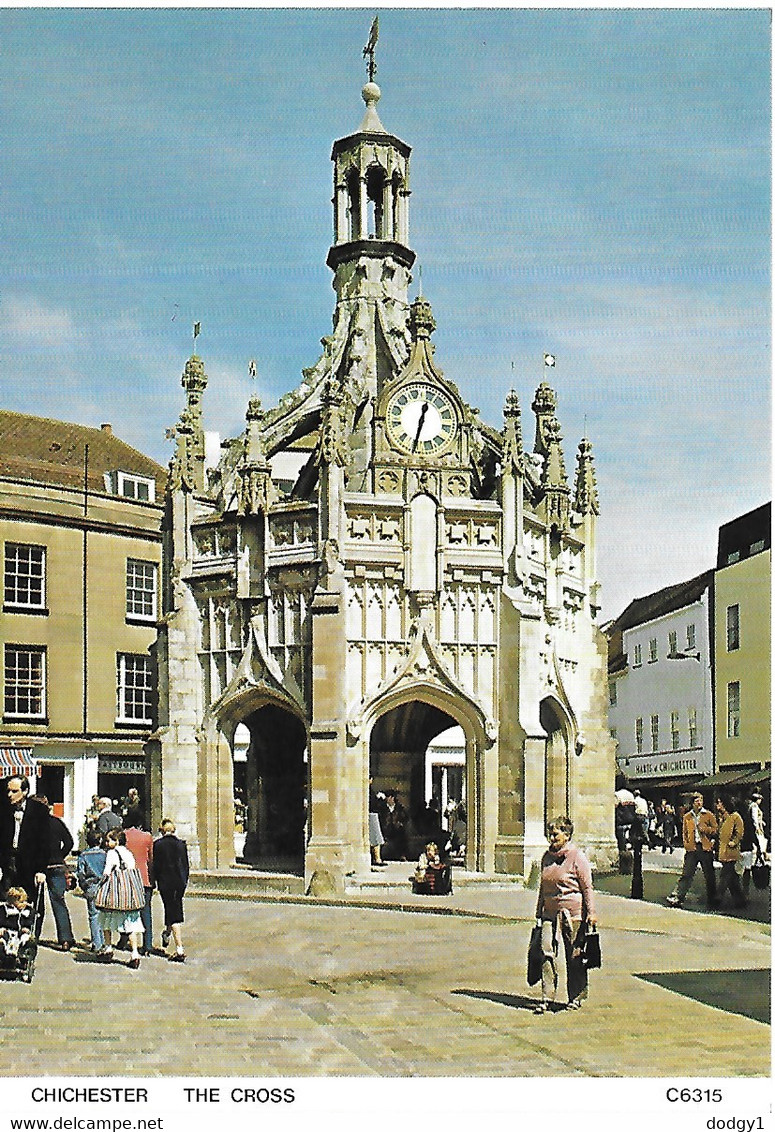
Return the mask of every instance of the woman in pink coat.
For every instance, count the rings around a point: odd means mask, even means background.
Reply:
[[[535,919],[542,929],[542,999],[535,1009],[536,1014],[544,1014],[555,999],[558,983],[557,961],[560,935],[564,946],[569,1009],[577,1009],[588,995],[587,971],[582,961],[581,944],[587,925],[594,926],[596,922],[591,867],[584,853],[572,843],[573,823],[567,815],[554,818],[547,828],[549,847],[541,862],[541,875]]]

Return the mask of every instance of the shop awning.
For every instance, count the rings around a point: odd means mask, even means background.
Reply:
[[[36,770],[36,761],[32,758],[33,748],[0,747],[0,775],[6,777],[10,774],[34,774]]]
[[[770,780],[771,774],[771,768],[762,768],[752,769],[739,768],[723,770],[705,778],[698,785],[702,787],[716,787],[760,784]]]
[[[700,787],[722,787],[732,785],[736,785],[746,780],[749,771],[729,769],[717,772],[704,778],[698,785]]]

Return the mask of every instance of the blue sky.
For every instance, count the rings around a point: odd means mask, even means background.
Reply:
[[[770,15],[766,9],[475,10],[381,9],[377,60],[382,124],[412,145],[411,241],[437,321],[436,361],[489,423],[501,428],[503,399],[512,384],[520,395],[528,441],[532,441],[530,405],[547,349],[558,356],[554,377],[569,473],[585,426],[595,450],[601,503],[599,558],[604,617],[616,616],[629,600],[712,566],[718,525],[770,498]],[[182,409],[181,377],[196,320],[210,384],[205,397],[206,426],[229,436],[241,431],[251,386],[247,362],[257,359],[259,392],[268,406],[297,384],[331,327],[334,297],[325,257],[332,238],[330,143],[356,129],[362,117],[363,48],[374,11],[370,9],[0,9],[0,216],[0,360],[4,408],[97,425],[108,420],[122,437],[166,464],[171,450],[163,435]]]

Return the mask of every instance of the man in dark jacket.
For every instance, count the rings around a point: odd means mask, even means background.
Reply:
[[[162,821],[160,828],[161,835],[153,844],[153,875],[164,905],[165,925],[162,935],[162,945],[166,949],[172,934],[176,949],[175,954],[169,956],[171,962],[185,962],[185,956],[182,939],[183,899],[189,876],[189,864],[186,843],[175,835],[175,822],[167,818]]]
[[[39,802],[49,810],[49,839],[50,843],[48,864],[46,870],[46,882],[55,923],[58,943],[64,951],[69,951],[76,944],[70,917],[66,902],[66,896],[69,871],[65,860],[73,848],[74,842],[71,834],[64,822],[54,814],[47,797],[42,794],[30,797],[29,802]]]
[[[0,814],[0,867],[2,871],[2,893],[10,886],[24,887],[31,905],[35,904],[36,885],[46,882],[46,871],[50,857],[50,817],[48,808],[29,796],[30,787],[29,780],[20,776],[13,776],[6,781]],[[38,919],[34,934],[38,934],[40,924]]]

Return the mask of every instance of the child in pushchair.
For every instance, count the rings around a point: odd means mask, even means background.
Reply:
[[[34,933],[35,915],[32,907],[29,903],[26,891],[20,887],[8,887],[4,901],[0,903],[0,979],[31,982],[34,972],[35,959],[37,954],[37,943]]]

